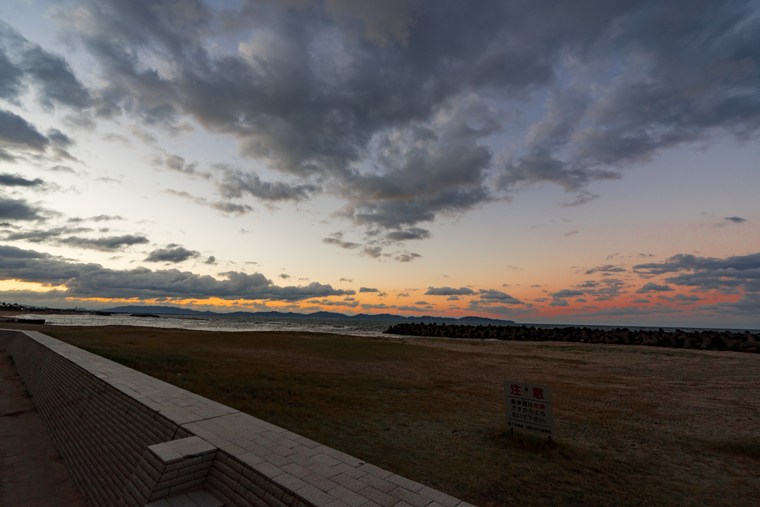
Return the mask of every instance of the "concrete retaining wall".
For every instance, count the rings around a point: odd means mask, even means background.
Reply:
[[[189,392],[37,332],[0,329],[0,347],[8,349],[21,376],[75,480],[92,505],[168,507],[178,505],[213,507],[224,505],[294,507],[308,506],[465,507],[465,502],[233,409]]]

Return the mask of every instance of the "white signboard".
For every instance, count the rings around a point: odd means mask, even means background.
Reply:
[[[553,433],[552,403],[550,387],[546,385],[535,384],[513,381],[505,381],[506,409],[508,426],[513,429],[537,432],[549,436]]]

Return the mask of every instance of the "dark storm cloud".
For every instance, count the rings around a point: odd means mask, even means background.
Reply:
[[[413,22],[412,15],[415,2],[404,0],[387,0],[383,2],[378,2],[363,0],[330,0],[326,5],[327,9],[336,14],[339,20],[354,21],[360,21],[364,26],[366,37],[377,42],[382,45],[386,45],[396,42],[407,43],[409,35],[409,31]]]
[[[225,30],[239,29],[241,54],[218,56],[205,51],[204,37],[210,33],[214,15],[195,2],[174,2],[171,8],[156,2],[113,3],[106,9],[101,2],[89,4],[90,23],[72,22],[89,50],[108,73],[111,85],[101,94],[109,99],[101,114],[113,114],[119,109],[155,123],[172,122],[180,112],[189,113],[208,128],[238,137],[241,153],[267,161],[271,167],[304,179],[316,174],[336,181],[336,191],[350,202],[349,214],[359,223],[395,228],[434,219],[439,212],[465,211],[491,198],[483,183],[491,157],[490,151],[478,142],[495,131],[494,114],[470,91],[486,87],[513,91],[547,80],[552,74],[547,58],[525,56],[523,44],[506,44],[511,38],[510,29],[522,26],[514,21],[504,27],[506,8],[495,3],[467,6],[454,2],[442,9],[422,9],[418,12],[399,2],[391,7],[342,7],[327,11],[318,3],[295,9],[267,3],[226,17]],[[304,198],[311,188],[265,188],[253,174],[245,186],[255,195]],[[380,33],[399,34],[404,30],[381,31],[378,24],[366,21],[365,9],[384,11],[382,18],[407,19],[393,26],[409,27],[408,38],[384,37]],[[459,34],[458,19],[465,15],[483,30],[452,38],[452,34]],[[176,73],[159,73],[152,70],[143,55],[163,59]],[[389,149],[400,135],[415,141],[402,149]],[[342,23],[346,16],[364,20],[361,32],[356,30],[357,23]],[[370,173],[364,170],[368,163],[378,169]]]
[[[581,191],[576,195],[574,199],[562,202],[562,206],[569,207],[579,206],[580,205],[585,204],[599,197],[599,195],[588,191]]]
[[[192,176],[199,176],[205,178],[209,178],[212,176],[207,172],[198,170],[197,163],[189,163],[182,157],[178,155],[166,155],[168,156],[156,158],[154,162],[158,165],[167,169]]]
[[[324,306],[330,306],[345,307],[354,308],[359,306],[359,301],[337,301],[323,300],[313,301],[314,306],[312,311],[317,311],[324,310]],[[294,309],[305,309],[304,307]]]
[[[107,215],[103,214],[95,216],[94,216],[89,219],[95,222],[100,222],[119,221],[124,220],[124,217],[117,215]]]
[[[537,136],[529,140],[529,153],[513,166],[508,166],[504,177],[513,176],[513,170],[535,162],[555,173],[558,182],[570,189],[578,188],[590,179],[613,176],[615,168],[648,159],[659,151],[682,143],[708,139],[717,134],[730,134],[741,140],[756,136],[760,121],[760,74],[756,71],[760,57],[760,24],[755,1],[716,3],[707,2],[656,2],[632,4],[631,11],[613,21],[600,35],[605,36],[587,47],[583,58],[567,66],[572,73],[604,64],[609,72],[614,59],[622,70],[596,90],[595,98],[581,93],[569,101],[566,90],[554,93],[545,117],[537,126],[548,128],[552,136]],[[522,172],[536,174],[529,168]]]
[[[165,248],[157,249],[151,252],[145,260],[147,262],[157,262],[180,263],[192,258],[198,257],[201,253],[189,250],[179,245],[171,244]]]
[[[50,149],[51,160],[75,160],[65,149],[74,143],[68,136],[56,129],[49,129],[48,137],[41,133],[37,128],[22,117],[10,111],[0,109],[0,158],[9,161],[15,161],[25,154],[31,154],[36,157]]]
[[[91,101],[90,93],[77,78],[66,60],[62,57],[49,52],[27,40],[6,23],[0,20],[0,70],[0,96],[9,100],[17,100],[24,91],[25,85],[28,84],[36,88],[38,99],[44,107],[51,108],[58,104],[79,109],[87,107]]]
[[[353,295],[355,291],[334,289],[330,286],[314,282],[305,286],[277,286],[261,274],[249,274],[238,272],[223,273],[220,279],[172,269],[153,271],[142,267],[129,270],[117,270],[107,269],[97,264],[74,263],[43,253],[0,245],[0,279],[14,279],[52,286],[66,285],[67,289],[64,294],[68,297],[159,298],[202,298],[215,297],[230,299],[296,301],[320,297]]]
[[[678,294],[672,298],[665,298],[671,300],[680,304],[690,304],[698,302],[704,299],[697,296],[693,295]],[[660,296],[664,298],[664,296]]]
[[[110,215],[100,214],[102,215],[93,216],[88,218],[78,217],[72,217],[67,220],[67,222],[72,223],[81,223],[90,221],[98,223],[103,222],[118,221],[125,220],[124,217],[116,215]]]
[[[443,296],[462,295],[472,295],[476,293],[472,289],[465,287],[458,288],[446,287],[429,287],[425,293],[425,295]]]
[[[477,312],[486,312],[490,314],[498,314],[502,316],[516,316],[524,314],[534,309],[534,305],[525,303],[515,304],[500,304],[494,301],[479,299],[472,299],[467,305],[468,311]],[[462,309],[462,308],[455,306],[451,306],[450,309]]]
[[[619,296],[626,287],[624,280],[611,277],[609,273],[605,273],[603,278],[596,280],[586,280],[580,283],[574,285],[573,289],[565,289],[549,294],[556,299],[562,299],[571,297],[592,296],[595,301],[607,301]],[[575,302],[586,302],[580,299]]]
[[[61,165],[57,165],[50,167],[50,171],[57,172],[74,174],[77,172],[73,170],[73,169],[67,166]]]
[[[195,203],[204,206],[214,209],[226,215],[243,215],[252,212],[253,208],[247,205],[229,202],[230,201],[210,201],[204,198],[192,195],[187,192],[168,189],[165,191],[168,193]]]
[[[742,217],[735,216],[731,216],[729,217],[725,217],[724,220],[735,224],[741,224],[747,222],[747,219]]]
[[[184,159],[177,155],[172,155],[165,158],[163,162],[166,167],[172,170],[189,174],[196,174],[196,163],[186,163]]]
[[[760,253],[728,257],[723,259],[700,257],[687,254],[681,254],[671,257],[664,262],[642,264],[634,266],[634,270],[638,273],[645,276],[660,275],[669,275],[664,279],[670,284],[689,287],[696,287],[706,290],[712,289],[727,293],[734,293],[741,291],[752,293],[760,293]]]
[[[334,233],[330,236],[322,239],[322,241],[326,244],[334,245],[344,249],[355,249],[362,245],[357,243],[343,240],[343,234],[339,232],[338,233]]]
[[[57,129],[50,129],[47,133],[47,137],[52,143],[64,148],[72,146],[74,142],[71,138],[59,130]]]
[[[563,289],[549,294],[550,296],[556,299],[562,299],[574,297],[579,297],[585,295],[585,291],[570,289]]]
[[[19,148],[27,150],[39,152],[44,151],[49,143],[49,139],[39,132],[35,127],[20,116],[12,112],[0,109],[0,149],[9,148]]]
[[[760,314],[760,294],[756,293],[746,293],[740,297],[738,301],[730,303],[721,303],[713,305],[705,305],[700,308],[706,311],[712,311],[721,314],[732,314],[756,317],[759,312]]]
[[[421,255],[413,252],[403,252],[395,255],[394,259],[399,262],[404,263],[411,262],[421,257]]]
[[[0,52],[0,98],[8,100],[13,100],[21,94],[23,83],[22,84],[23,71],[17,66],[2,52]],[[0,30],[2,30],[2,26],[0,23]]]
[[[17,187],[33,187],[43,185],[44,181],[38,178],[31,180],[25,178],[17,174],[0,173],[0,186]]]
[[[274,202],[283,201],[297,201],[304,200],[317,191],[316,187],[312,185],[291,185],[281,182],[268,182],[261,180],[257,174],[229,168],[224,168],[222,178],[218,185],[218,189],[224,198],[240,198],[247,194],[261,200]]]
[[[673,291],[674,289],[667,285],[657,284],[653,282],[649,282],[636,291],[636,292],[641,294],[655,292],[664,292]]]
[[[589,183],[594,180],[615,179],[620,178],[620,174],[614,171],[606,170],[590,169],[560,160],[545,153],[538,153],[524,157],[517,161],[511,161],[505,166],[505,170],[499,179],[499,187],[506,190],[519,183],[535,184],[548,182],[557,184],[569,191],[580,191]]]
[[[33,230],[13,232],[5,235],[3,239],[10,241],[26,241],[36,243],[55,243],[59,242],[62,235],[73,234],[86,232],[90,232],[91,228],[81,227],[59,227],[50,229],[42,229],[36,228]]]
[[[433,220],[438,214],[444,212],[453,213],[466,211],[493,199],[484,182],[492,155],[489,148],[479,143],[480,139],[496,131],[498,127],[495,113],[471,97],[461,99],[454,99],[440,106],[440,110],[425,124],[419,122],[407,127],[395,127],[377,134],[370,149],[375,152],[375,162],[384,170],[356,174],[343,178],[343,195],[350,203],[345,213],[359,224],[395,229]],[[397,231],[387,237],[392,240]],[[416,227],[409,230],[424,231]]]
[[[23,231],[7,233],[3,238],[4,240],[11,241],[27,241],[35,243],[43,243],[60,237],[61,231],[57,230],[36,230],[32,231]]]
[[[24,241],[34,243],[42,243],[56,245],[64,245],[77,248],[97,250],[107,252],[115,252],[134,245],[145,244],[149,242],[145,236],[127,235],[93,238],[80,236],[79,234],[93,232],[91,227],[77,227],[67,226],[46,229],[36,228],[32,230],[19,230],[5,233],[2,238],[7,241]],[[99,216],[87,219],[95,222],[102,221],[104,217],[108,219],[113,219],[112,217]],[[69,223],[80,223],[86,221],[83,219],[71,219]]]
[[[90,97],[88,92],[74,75],[67,62],[62,58],[47,52],[36,46],[28,49],[24,54],[23,68],[39,87],[41,92],[41,101],[44,106],[51,107],[56,103],[79,108],[89,105]]]
[[[367,246],[362,249],[362,253],[367,256],[373,258],[378,258],[382,256],[383,252],[382,247],[376,246]]]
[[[478,293],[481,302],[504,304],[515,305],[520,305],[525,303],[504,292],[496,290],[480,290]]]
[[[740,256],[734,256],[721,259],[701,257],[689,254],[680,254],[670,257],[666,261],[659,263],[650,263],[635,265],[634,270],[642,274],[655,275],[684,271],[733,270],[739,272],[750,271],[760,267],[760,253]]]
[[[414,227],[404,230],[392,231],[386,235],[386,238],[393,241],[399,241],[416,240],[425,239],[430,237],[430,231],[420,228]]]
[[[42,218],[40,214],[41,210],[40,208],[35,208],[24,200],[6,198],[0,195],[0,219],[5,220],[37,220]]]
[[[585,296],[594,296],[594,301],[607,301],[619,296],[625,287],[625,283],[619,279],[608,277],[606,277],[599,280],[590,280],[576,286],[578,288],[583,290]]]
[[[244,2],[220,11],[196,0],[111,2],[79,1],[80,11],[60,14],[100,67],[106,85],[93,94],[98,113],[107,117],[124,113],[174,130],[179,119],[188,114],[209,130],[235,137],[241,154],[257,159],[297,181],[291,184],[261,181],[253,171],[242,171],[221,182],[221,193],[236,196],[247,194],[270,201],[305,199],[322,188],[345,199],[344,216],[365,227],[398,231],[453,214],[465,212],[528,184],[556,183],[577,196],[564,204],[578,206],[596,197],[585,188],[594,181],[620,177],[624,167],[651,158],[665,148],[727,135],[743,140],[755,139],[760,128],[760,19],[755,0],[723,2],[657,1],[580,2],[522,1],[316,2]],[[487,143],[509,126],[507,111],[546,97],[543,117],[530,126],[526,138],[495,158]],[[0,82],[2,93],[18,93],[18,64]],[[28,60],[43,62],[64,77],[65,62],[31,53]],[[236,43],[230,52],[211,40],[220,33]],[[47,90],[46,97],[77,97],[74,84],[58,94]],[[35,79],[53,86],[47,75],[35,70]]]
[[[59,239],[58,243],[74,247],[88,249],[111,252],[120,250],[126,247],[136,245],[150,243],[146,237],[137,235],[123,235],[97,238],[88,238],[76,236],[71,236]]]
[[[617,265],[606,264],[598,267],[590,268],[584,272],[589,275],[597,273],[608,274],[619,273],[627,271],[624,267]]]
[[[222,213],[232,215],[242,215],[247,214],[253,211],[253,208],[250,206],[241,204],[233,203],[222,201],[215,201],[207,204],[208,206]]]

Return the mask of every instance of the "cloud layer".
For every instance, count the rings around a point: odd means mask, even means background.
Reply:
[[[424,225],[444,216],[465,212],[516,192],[524,185],[553,183],[576,195],[563,204],[579,206],[598,196],[585,188],[594,181],[619,177],[626,167],[654,156],[667,147],[728,135],[740,140],[756,139],[760,123],[760,19],[755,1],[709,2],[523,2],[395,1],[372,7],[368,2],[250,2],[218,6],[190,0],[168,2],[77,1],[75,10],[62,6],[57,13],[68,33],[97,65],[100,84],[86,88],[65,59],[25,40],[8,25],[0,25],[0,60],[7,69],[0,81],[1,96],[16,101],[29,86],[36,89],[42,106],[77,108],[81,115],[103,118],[127,117],[172,131],[190,117],[210,131],[235,138],[240,153],[280,173],[282,181],[265,179],[256,169],[223,167],[202,169],[174,154],[158,160],[163,167],[192,176],[216,177],[218,193],[225,199],[254,199],[271,203],[306,200],[325,191],[344,200],[343,217],[378,235],[360,251],[377,257],[389,243],[428,238]],[[41,150],[52,140],[15,113],[0,110],[0,155],[9,158],[14,149]],[[543,98],[543,110],[522,111],[520,106]],[[513,127],[526,129],[527,135],[502,142]],[[247,203],[229,203],[232,214],[251,210]]]
[[[278,286],[262,275],[231,272],[222,273],[222,279],[176,270],[151,270],[141,267],[129,270],[114,270],[105,268],[97,264],[72,262],[39,252],[8,246],[0,246],[0,279],[20,280],[39,283],[51,287],[66,286],[65,296],[75,298],[127,298],[150,299],[218,298],[232,300],[261,300],[297,301],[320,297],[354,295],[354,290],[341,290],[316,282],[303,286]]]

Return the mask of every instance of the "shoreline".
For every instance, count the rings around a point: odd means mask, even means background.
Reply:
[[[242,321],[257,322],[283,322],[303,324],[329,322],[346,326],[356,326],[365,323],[387,326],[404,325],[439,325],[481,327],[533,328],[541,330],[552,329],[586,329],[607,331],[628,330],[641,332],[646,331],[685,332],[748,333],[760,336],[760,327],[694,327],[686,325],[644,325],[622,324],[564,323],[546,323],[503,321],[503,323],[480,323],[450,322],[443,316],[439,322],[432,320],[430,316],[407,317],[397,321],[389,320],[380,315],[376,321],[369,314],[360,323],[352,322],[350,318],[320,317],[298,318],[266,316],[243,317],[221,313],[201,316],[158,312],[145,313],[123,312],[101,312],[97,310],[64,309],[44,308],[29,308],[19,307],[11,309],[7,307],[0,307],[0,322],[8,322],[2,317],[26,315],[37,317],[59,317],[63,316],[74,317],[105,317],[118,318],[133,317],[137,318],[150,317],[183,321],[224,322]],[[223,332],[228,329],[218,329]]]
[[[670,329],[641,327],[637,328],[604,326],[559,326],[518,324],[506,326],[403,322],[394,324],[379,323],[374,327],[332,326],[316,322],[311,326],[301,321],[288,322],[287,319],[267,321],[263,320],[250,321],[241,327],[187,326],[189,322],[194,324],[199,321],[192,319],[179,319],[174,316],[166,316],[154,319],[146,319],[125,315],[107,317],[99,316],[96,321],[81,323],[75,321],[50,323],[48,318],[62,315],[17,311],[0,311],[0,326],[34,330],[62,328],[111,328],[128,327],[148,330],[157,329],[174,330],[178,332],[191,331],[214,333],[261,333],[330,335],[372,338],[405,338],[462,339],[470,341],[545,342],[609,345],[634,345],[665,348],[727,352],[760,353],[760,332],[674,328]],[[233,323],[220,318],[225,324]]]

